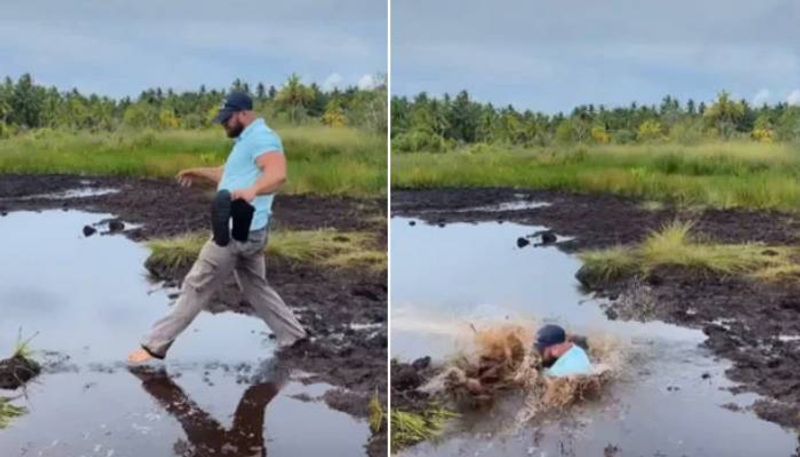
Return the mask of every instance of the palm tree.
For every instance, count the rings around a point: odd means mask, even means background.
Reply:
[[[277,94],[277,104],[288,112],[292,123],[297,123],[304,113],[306,107],[310,105],[314,99],[314,92],[302,83],[299,75],[293,73],[288,79],[285,85]]]

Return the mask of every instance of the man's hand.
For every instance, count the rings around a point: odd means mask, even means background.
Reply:
[[[250,203],[256,198],[257,194],[256,190],[252,188],[245,188],[247,189],[242,189],[231,192],[231,199],[233,200],[242,199],[249,203]]]
[[[189,187],[195,183],[204,177],[198,173],[198,170],[193,168],[194,169],[188,169],[182,170],[177,174],[177,179],[181,186],[185,187]]]
[[[177,178],[178,181],[182,186],[187,187],[203,183],[204,184],[218,184],[222,178],[223,171],[223,167],[214,167],[210,168],[192,168],[183,170],[178,173]]]

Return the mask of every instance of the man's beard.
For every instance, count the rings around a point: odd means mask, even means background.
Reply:
[[[238,138],[242,132],[244,128],[244,127],[241,123],[237,123],[234,127],[225,126],[226,133],[229,138]]]

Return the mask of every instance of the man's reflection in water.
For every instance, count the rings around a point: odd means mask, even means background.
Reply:
[[[266,457],[263,437],[265,408],[285,384],[288,377],[288,372],[276,366],[274,362],[268,361],[253,379],[253,384],[246,389],[236,409],[231,430],[224,429],[219,422],[190,399],[185,393],[169,376],[164,368],[138,367],[129,368],[130,372],[142,381],[142,386],[165,410],[179,421],[187,436],[189,443],[179,440],[175,446],[175,453],[182,457],[230,456],[234,457]]]

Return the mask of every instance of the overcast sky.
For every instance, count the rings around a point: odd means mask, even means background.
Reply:
[[[727,89],[736,96],[758,103],[790,100],[800,105],[800,1],[794,0],[558,0],[392,0],[392,93],[410,95],[423,90],[435,95],[467,89],[480,100],[549,112],[572,109],[575,105],[589,103],[615,105],[633,102],[657,103],[666,94],[698,100],[711,100],[719,90]]]
[[[387,4],[381,0],[286,0],[282,1],[136,0],[3,0],[0,4],[0,76],[10,75],[15,78],[26,72],[31,73],[37,82],[65,89],[74,88],[113,96],[134,95],[149,87],[171,87],[177,90],[195,89],[204,83],[207,87],[226,88],[237,76],[247,81],[279,85],[294,71],[307,82],[315,81],[328,87],[368,83],[371,75],[386,72],[387,61],[386,50]]]

